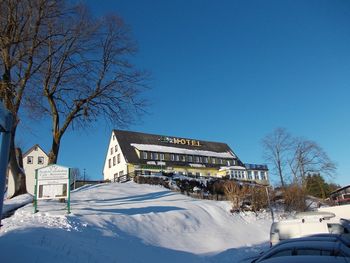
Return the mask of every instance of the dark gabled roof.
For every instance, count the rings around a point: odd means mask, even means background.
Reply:
[[[36,144],[34,145],[29,149],[22,155],[23,157],[23,158],[29,154],[29,153],[33,151],[35,147],[37,147],[41,149],[45,154],[47,156],[49,155],[41,148],[39,144]]]
[[[206,141],[195,139],[191,139],[175,136],[168,136],[142,133],[138,132],[127,131],[121,130],[113,130],[113,132],[116,137],[118,141],[122,151],[125,157],[129,163],[139,163],[140,161],[133,146],[130,144],[143,144],[164,146],[184,149],[197,150],[216,152],[218,153],[229,152],[233,153],[233,154],[240,163],[240,161],[236,155],[226,143],[214,142]],[[164,137],[185,139],[188,140],[195,140],[200,142],[200,147],[196,146],[176,144],[172,144],[159,140]]]

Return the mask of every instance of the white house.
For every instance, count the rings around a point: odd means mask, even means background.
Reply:
[[[48,165],[48,156],[44,150],[37,144],[36,144],[23,154],[23,165],[24,171],[26,175],[26,184],[27,192],[33,195],[34,195],[35,181],[35,173],[36,169],[44,167]],[[14,184],[13,177],[10,171],[9,170],[7,196],[9,197],[13,196],[14,192]]]

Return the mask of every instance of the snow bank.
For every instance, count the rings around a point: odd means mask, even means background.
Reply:
[[[131,182],[121,184],[105,184],[83,189],[72,193],[71,200],[72,214],[66,215],[65,204],[54,201],[39,201],[39,213],[33,215],[33,207],[29,204],[18,210],[13,216],[2,221],[3,225],[0,231],[0,244],[3,262],[118,262],[236,262],[255,253],[268,246],[269,232],[271,221],[268,214],[264,213],[256,217],[253,213],[233,215],[229,213],[230,206],[229,202],[220,202],[208,200],[197,200],[168,190],[159,186],[141,185]]]

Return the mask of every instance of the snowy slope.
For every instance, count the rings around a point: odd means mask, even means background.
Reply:
[[[258,219],[253,214],[247,215],[232,215],[228,212],[230,207],[228,202],[219,202],[207,200],[197,200],[168,190],[159,186],[141,185],[130,182],[123,184],[108,184],[86,187],[72,193],[72,213],[67,216],[64,209],[64,204],[56,201],[39,201],[39,213],[33,214],[33,208],[31,204],[19,209],[13,216],[2,221],[3,226],[0,231],[0,252],[1,262],[153,262],[237,262],[242,258],[252,255],[267,246],[268,236],[271,221],[265,213]]]

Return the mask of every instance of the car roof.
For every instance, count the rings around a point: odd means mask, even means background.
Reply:
[[[350,258],[339,257],[327,256],[284,256],[282,257],[277,257],[267,259],[261,262],[265,263],[343,263],[350,262]]]
[[[350,245],[350,243],[349,241],[344,239],[339,236],[333,235],[322,235],[318,236],[308,236],[299,238],[295,238],[284,240],[275,245],[281,245],[281,244],[298,242],[305,241],[310,241],[335,242],[340,242],[348,246]]]
[[[321,241],[308,241],[304,240],[304,241],[284,243],[282,244],[278,244],[267,251],[257,259],[257,262],[262,262],[274,254],[284,250],[295,249],[299,250],[300,249],[312,249],[319,250],[336,251],[340,249],[342,249],[346,254],[350,255],[350,249],[342,244],[342,243],[335,242]]]

